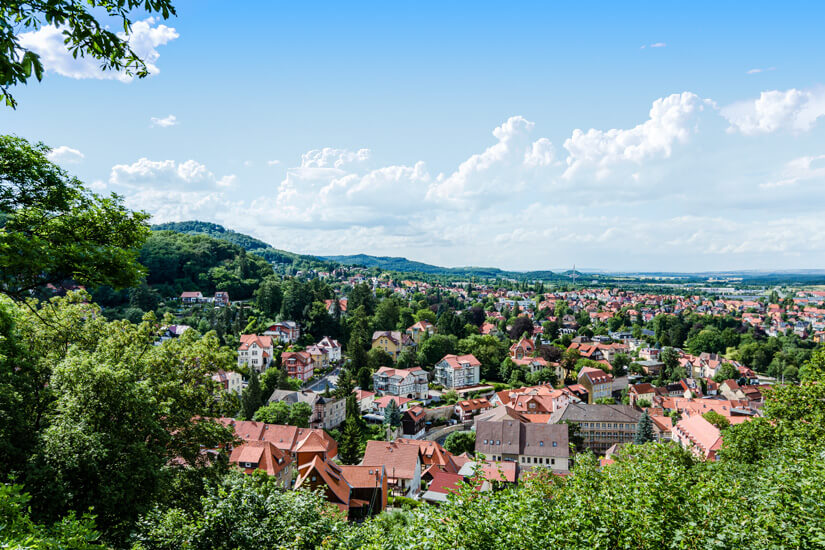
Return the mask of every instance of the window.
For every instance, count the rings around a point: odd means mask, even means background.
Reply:
[[[484,444],[488,444],[488,440],[486,438],[484,441]]]
[[[500,443],[501,445],[500,440],[496,440],[496,445],[500,445]]]
[[[555,465],[555,459],[553,458],[551,459],[550,460],[552,465]]]
[[[543,447],[543,441],[540,441],[539,444],[540,447]]]
[[[555,441],[553,441],[552,444],[553,447],[557,447],[557,442]]]

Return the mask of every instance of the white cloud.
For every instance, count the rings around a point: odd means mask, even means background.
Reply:
[[[570,178],[585,170],[593,170],[597,178],[603,178],[609,175],[611,168],[617,164],[625,162],[639,164],[652,157],[670,157],[674,143],[685,142],[693,131],[694,116],[711,103],[688,91],[655,100],[651,107],[648,120],[630,129],[612,129],[607,131],[591,129],[586,132],[580,129],[574,130],[572,136],[564,142],[564,147],[568,152],[564,177]]]
[[[663,48],[667,46],[667,44],[663,42],[658,42],[647,45],[642,45],[640,49],[653,48]]]
[[[746,74],[758,74],[764,72],[774,71],[776,67],[770,67],[768,68],[753,68],[747,71],[746,70]]]
[[[191,189],[202,187],[230,187],[235,183],[236,175],[228,175],[218,178],[202,164],[194,160],[188,160],[179,164],[173,160],[153,161],[146,158],[142,158],[132,164],[125,164],[115,165],[111,170],[109,180],[110,184],[133,188],[152,186],[167,188],[176,185]]]
[[[175,115],[170,114],[166,117],[161,118],[155,117],[151,117],[151,126],[163,127],[164,128],[174,126],[178,124],[178,122]]]
[[[498,141],[481,153],[475,154],[460,164],[456,170],[446,177],[442,176],[430,186],[426,197],[431,200],[441,200],[460,201],[476,199],[486,200],[522,189],[535,180],[537,174],[551,165],[554,158],[554,149],[547,137],[532,141],[530,137],[535,124],[521,116],[513,116],[492,132]]]
[[[807,156],[794,159],[788,162],[784,168],[780,179],[771,182],[760,184],[760,187],[765,189],[791,187],[797,184],[798,182],[816,179],[820,179],[825,181],[825,155]]]
[[[47,154],[47,158],[53,162],[60,163],[78,163],[86,156],[78,150],[65,145],[53,149]]]
[[[276,166],[281,164],[281,161],[279,160],[270,160],[266,163],[270,166]]]
[[[357,151],[352,151],[327,147],[322,149],[315,149],[307,152],[302,155],[301,168],[329,168],[342,169],[349,166],[357,164],[362,164],[370,159],[371,153],[369,149],[361,149]]]
[[[53,71],[63,76],[78,79],[115,79],[125,82],[131,81],[133,77],[117,71],[101,71],[100,61],[89,56],[74,59],[64,43],[65,36],[60,28],[47,24],[38,30],[19,34],[20,45],[39,54],[42,62],[47,71]],[[156,24],[155,18],[150,18],[133,23],[131,33],[128,35],[128,42],[137,55],[145,62],[150,74],[156,74],[160,71],[156,64],[160,55],[157,48],[179,37],[175,29],[162,24]],[[124,33],[117,33],[123,40],[127,37]]]
[[[721,109],[721,113],[730,123],[729,131],[737,131],[746,135],[754,135],[770,133],[779,131],[802,132],[810,130],[819,118],[825,115],[825,90],[821,89],[805,91],[791,88],[785,91],[772,90],[762,92],[759,98],[735,103]]]

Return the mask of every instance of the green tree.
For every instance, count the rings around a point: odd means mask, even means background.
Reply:
[[[448,435],[444,443],[444,449],[453,454],[458,455],[464,453],[474,453],[476,437],[475,432],[471,431],[458,431]]]
[[[724,429],[730,426],[730,422],[729,419],[715,411],[711,410],[703,414],[703,418],[712,424],[720,430]]]
[[[263,400],[258,373],[253,369],[250,374],[247,386],[242,392],[241,403],[241,415],[246,419],[252,419],[255,413],[261,405]]]
[[[395,330],[398,324],[400,316],[400,308],[397,302],[393,298],[388,298],[381,301],[376,308],[373,325],[375,330]]]
[[[434,334],[420,345],[418,355],[419,363],[427,367],[432,367],[446,355],[455,353],[458,341],[455,336],[448,336],[440,334]]]
[[[395,400],[390,400],[385,410],[384,415],[384,424],[388,425],[394,428],[400,427],[401,423],[401,412]]]
[[[49,24],[56,26],[62,30],[63,40],[73,56],[89,56],[100,62],[101,69],[106,70],[122,71],[131,76],[142,78],[149,75],[149,66],[134,51],[129,42],[133,12],[140,14],[154,14],[166,19],[175,14],[174,6],[167,0],[158,0],[150,3],[134,0],[112,3],[101,0],[82,2],[78,0],[36,0],[25,2],[6,2],[0,5],[0,21],[7,22],[7,28],[0,36],[0,95],[8,106],[15,108],[17,104],[10,91],[10,87],[27,83],[33,75],[40,82],[45,70],[38,53],[22,45],[19,39],[19,33]],[[121,35],[109,29],[109,17],[120,19],[114,27],[122,31]]]
[[[360,413],[355,413],[358,407],[356,399],[354,394],[350,394],[347,398],[347,414],[341,434],[338,449],[339,458],[345,464],[356,464],[360,461],[361,455],[360,449],[363,430],[360,417]]]
[[[634,444],[642,444],[654,441],[655,439],[652,420],[646,410],[642,414],[639,420],[634,437]]]
[[[372,290],[366,283],[359,283],[353,287],[348,296],[348,310],[353,311],[362,306],[367,317],[371,317],[375,312],[376,303]]]
[[[723,363],[719,368],[715,376],[714,377],[714,381],[721,383],[725,381],[730,379],[737,380],[740,378],[740,374],[737,368],[733,364],[729,363]]]
[[[19,300],[28,298],[32,292],[51,284],[59,286],[68,279],[91,288],[106,285],[115,288],[131,287],[140,282],[145,270],[136,262],[138,249],[150,232],[146,224],[149,215],[127,211],[118,196],[101,197],[84,189],[81,183],[46,158],[50,149],[41,143],[32,145],[24,139],[10,136],[0,136],[0,221],[0,284],[0,292]],[[0,14],[11,8],[0,7]],[[0,44],[4,40],[0,31]]]
[[[312,407],[307,402],[296,402],[290,408],[288,424],[302,428],[309,428],[309,421],[313,413]]]
[[[273,277],[268,277],[261,282],[254,294],[255,306],[268,318],[273,319],[280,313],[283,297],[280,285],[277,279]]]
[[[142,518],[133,537],[138,548],[149,550],[169,550],[181,548],[196,550],[231,550],[260,547],[263,540],[271,548],[289,548],[299,550],[312,550],[319,548],[347,527],[344,520],[338,513],[332,513],[322,494],[308,491],[283,491],[276,478],[263,475],[246,475],[234,472],[219,481],[209,485],[204,497],[192,508],[158,506]]]
[[[273,401],[257,409],[252,418],[253,420],[271,424],[286,425],[290,423],[291,406],[286,402],[282,401]]]

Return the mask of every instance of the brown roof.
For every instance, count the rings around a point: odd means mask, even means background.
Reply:
[[[361,464],[367,466],[384,466],[388,476],[397,479],[412,479],[415,475],[416,465],[420,463],[419,450],[418,446],[400,444],[396,442],[374,441],[368,441],[363,459]]]
[[[291,459],[288,454],[280,450],[271,443],[264,441],[245,441],[244,443],[234,448],[230,455],[229,462],[238,465],[243,468],[245,473],[251,473],[256,470],[263,470],[269,475],[276,475],[289,465]],[[245,463],[250,463],[255,466],[251,468],[247,468],[242,465]]]

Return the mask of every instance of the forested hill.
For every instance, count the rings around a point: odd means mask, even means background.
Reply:
[[[507,271],[492,267],[466,267],[448,268],[411,260],[401,257],[373,256],[365,254],[330,256],[315,256],[298,254],[274,248],[265,242],[245,234],[234,231],[217,224],[193,220],[189,221],[175,222],[154,225],[152,229],[156,231],[167,230],[192,235],[205,235],[237,245],[274,263],[289,264],[301,264],[305,267],[332,268],[337,264],[370,268],[401,273],[412,273],[463,277],[533,279],[551,280],[564,277],[549,271],[519,272]]]
[[[407,259],[402,257],[374,256],[363,254],[356,255],[324,256],[323,259],[346,265],[355,265],[405,273],[422,273],[436,275],[448,275],[461,277],[508,278],[523,280],[543,280],[562,279],[567,277],[548,270],[523,272],[519,271],[508,271],[492,267],[481,267],[471,266],[450,268],[437,266]]]
[[[274,248],[270,244],[245,234],[234,231],[217,224],[192,220],[194,221],[171,222],[152,226],[153,231],[172,231],[192,235],[205,235],[234,244],[265,259],[270,262],[280,264],[292,264],[300,268],[309,267],[319,269],[328,269],[334,267],[328,262],[314,256],[298,254]]]

